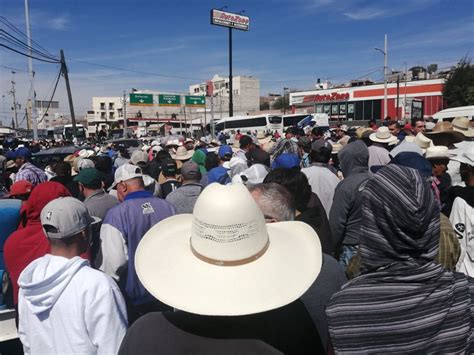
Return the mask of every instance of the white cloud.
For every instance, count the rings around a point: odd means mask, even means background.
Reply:
[[[52,18],[46,22],[48,28],[56,30],[66,30],[68,27],[70,23],[70,19],[68,15],[60,15],[60,16]]]

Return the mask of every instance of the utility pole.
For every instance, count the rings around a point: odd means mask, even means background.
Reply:
[[[232,29],[233,28],[229,27],[229,117],[233,117],[233,83],[232,64]]]
[[[387,64],[388,60],[387,47],[387,34],[385,34],[384,47],[384,121],[387,116],[387,90]]]
[[[183,109],[184,113],[185,127],[185,138],[189,137],[188,136],[188,128],[186,114],[186,106],[184,106]]]
[[[34,88],[34,74],[32,61],[31,40],[31,31],[30,24],[29,11],[28,0],[25,0],[25,9],[26,29],[27,33],[28,55],[28,65],[30,81],[30,88],[27,108],[29,112],[27,119],[27,128],[30,129],[32,122],[33,132],[33,139],[38,141],[38,129],[37,125],[36,104],[36,96]],[[74,127],[74,135],[75,133],[75,125]]]
[[[387,51],[387,34],[385,34],[384,46],[384,50],[377,48],[373,48],[376,50],[380,52],[384,55],[384,113],[382,118],[382,122],[384,121],[387,116],[387,66],[388,58]]]
[[[77,131],[76,122],[73,104],[72,95],[69,81],[68,72],[63,49],[60,50],[61,70],[63,75],[64,75],[66,86],[67,91],[70,110],[71,120],[73,131],[74,138],[75,137],[77,137]]]
[[[124,89],[123,94],[123,138],[127,138],[127,120],[126,103],[126,92]]]
[[[211,125],[210,123],[211,129],[211,133],[213,140],[215,137],[215,131],[214,116],[213,101],[214,95],[211,95]]]
[[[396,113],[397,111],[396,117],[398,121],[400,119],[399,114],[399,98],[400,80],[399,73],[397,73],[397,90],[396,107]]]
[[[12,78],[11,83],[12,87],[10,92],[8,92],[12,95],[13,99],[13,103],[14,119],[15,127],[13,127],[17,129],[19,128],[18,125],[17,108],[18,104],[17,105],[16,98],[15,84],[14,78]],[[16,73],[12,71],[13,76]]]

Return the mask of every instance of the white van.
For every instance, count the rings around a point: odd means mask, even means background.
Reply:
[[[461,106],[463,107],[458,107],[446,109],[438,112],[433,115],[433,118],[439,122],[445,121],[449,121],[450,122],[456,117],[460,117],[462,116],[467,117],[472,121],[474,118],[474,106]]]

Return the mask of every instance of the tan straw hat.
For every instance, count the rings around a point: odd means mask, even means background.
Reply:
[[[451,144],[458,143],[464,140],[465,138],[464,134],[458,131],[455,131],[451,122],[444,121],[442,122],[438,122],[435,126],[431,132],[426,132],[425,135],[429,138],[433,140],[434,144],[439,145],[437,141],[437,137],[448,137]]]
[[[374,133],[370,134],[369,139],[374,142],[381,143],[391,143],[397,140],[397,138],[391,134],[387,126],[383,126],[378,128],[378,130]]]
[[[319,240],[313,229],[303,222],[295,221],[266,224],[264,216],[245,186],[240,184],[226,186],[215,183],[203,190],[195,205],[193,214],[182,214],[167,218],[150,229],[139,243],[135,256],[135,265],[138,277],[146,289],[159,300],[177,309],[197,314],[206,315],[232,316],[258,313],[278,308],[288,304],[299,298],[312,285],[320,271],[322,263],[322,254]]]
[[[453,155],[449,153],[449,151],[448,147],[444,146],[433,146],[426,149],[425,158],[429,160],[430,159],[448,159],[453,156]]]
[[[189,150],[189,151],[183,146],[181,146],[177,148],[176,153],[170,153],[172,159],[177,160],[187,160],[191,158],[194,153],[194,150]]]
[[[463,133],[465,137],[470,137],[468,138],[474,137],[474,130],[470,125],[470,120],[466,117],[456,117],[452,122],[453,130],[459,132]]]

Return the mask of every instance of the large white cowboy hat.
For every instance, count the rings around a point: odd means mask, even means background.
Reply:
[[[261,131],[258,131],[256,137],[258,141],[258,143],[262,145],[267,143],[271,141],[272,137],[271,135],[267,136],[266,136],[265,132]]]
[[[177,148],[176,153],[169,152],[173,160],[187,160],[191,158],[194,153],[194,150],[189,150],[189,151],[183,146],[181,146]]]
[[[157,299],[177,309],[203,315],[235,316],[258,313],[278,308],[288,304],[299,298],[313,283],[321,270],[322,256],[320,243],[317,235],[309,225],[296,221],[266,224],[264,216],[244,185],[222,185],[215,183],[208,186],[200,195],[195,205],[193,214],[181,214],[165,219],[151,228],[139,243],[135,256],[135,265],[138,276],[144,287]]]
[[[430,159],[449,159],[455,155],[451,154],[450,153],[448,147],[444,146],[433,146],[426,149],[425,158],[429,160]]]
[[[383,127],[379,127],[377,131],[371,134],[370,133],[369,139],[374,142],[381,143],[392,143],[397,140],[397,138],[391,134],[387,126],[381,126]]]
[[[459,132],[463,133],[465,137],[470,137],[468,138],[474,137],[474,129],[471,127],[469,118],[465,117],[457,117],[453,119],[452,124],[453,130]]]
[[[415,136],[409,136],[405,137],[405,141],[409,142],[414,143],[419,147],[420,147],[423,153],[425,153],[427,148],[434,146],[433,141],[429,138],[425,136],[422,132],[420,132]]]

